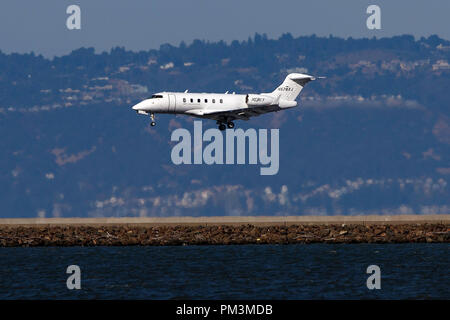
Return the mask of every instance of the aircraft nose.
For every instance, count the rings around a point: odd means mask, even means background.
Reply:
[[[144,108],[144,106],[143,102],[140,102],[138,103],[132,107],[132,109],[137,111],[145,109]]]

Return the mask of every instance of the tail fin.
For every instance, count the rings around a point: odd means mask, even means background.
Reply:
[[[292,73],[287,76],[282,84],[274,90],[271,94],[276,96],[284,100],[290,101],[294,101],[300,93],[303,88],[307,83],[317,79],[313,76],[297,73]]]

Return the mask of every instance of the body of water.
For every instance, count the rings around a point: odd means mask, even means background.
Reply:
[[[216,246],[154,247],[51,247],[29,248],[0,248],[0,299],[373,299],[409,299],[450,298],[450,244],[311,244],[307,245],[262,245]],[[66,272],[68,265],[78,265],[81,271],[81,290],[69,290],[65,284],[69,276]],[[378,265],[381,271],[381,289],[368,290],[366,283],[368,276],[367,267],[371,265]]]

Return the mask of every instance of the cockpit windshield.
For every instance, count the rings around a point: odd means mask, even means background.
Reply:
[[[152,96],[147,99],[163,98],[163,96],[161,95],[152,95]]]

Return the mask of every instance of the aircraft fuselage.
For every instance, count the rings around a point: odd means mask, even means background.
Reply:
[[[307,82],[317,79],[315,77],[303,74],[299,74],[293,73],[288,75],[282,84],[270,93],[253,94],[203,93],[175,92],[163,92],[157,93],[133,106],[133,109],[142,114],[150,115],[152,120],[151,125],[155,125],[154,118],[154,114],[158,113],[179,114],[183,114],[191,116],[216,120],[221,130],[225,129],[225,123],[229,129],[234,127],[233,120],[248,120],[252,117],[267,113],[290,108],[297,106],[296,98]]]

